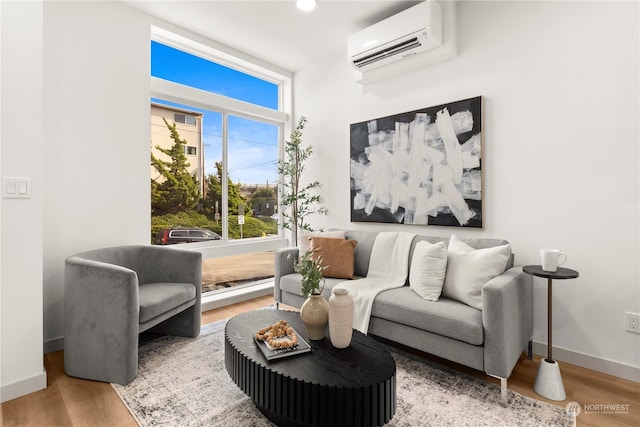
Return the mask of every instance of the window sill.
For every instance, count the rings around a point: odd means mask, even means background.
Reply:
[[[214,258],[241,254],[279,249],[289,245],[289,240],[285,238],[273,236],[274,237],[260,238],[261,237],[224,241],[220,240],[216,241],[180,244],[179,247],[192,250],[198,251],[202,253],[204,258]]]
[[[201,302],[201,311],[203,312],[219,308],[233,304],[253,299],[262,296],[269,295],[273,295],[273,288],[274,284],[272,280],[265,283],[240,288],[210,295],[203,296]]]

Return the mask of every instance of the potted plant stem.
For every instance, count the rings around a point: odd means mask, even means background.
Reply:
[[[306,117],[302,116],[299,120],[297,126],[290,136],[290,140],[285,142],[285,159],[278,163],[278,172],[280,176],[280,182],[281,194],[280,201],[283,218],[282,227],[291,230],[293,243],[297,245],[299,230],[315,231],[306,220],[306,216],[314,214],[326,214],[326,208],[320,206],[321,198],[317,191],[322,187],[318,180],[305,183],[302,178],[306,163],[313,151],[311,146],[302,147],[302,132],[307,122]]]

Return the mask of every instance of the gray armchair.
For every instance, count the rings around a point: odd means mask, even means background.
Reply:
[[[161,334],[194,337],[199,334],[201,321],[201,277],[202,255],[198,252],[170,247],[150,246],[124,246],[96,250],[69,257],[65,263],[65,313],[64,362],[65,372],[71,376],[126,385],[137,376],[138,358],[138,334],[147,331]]]

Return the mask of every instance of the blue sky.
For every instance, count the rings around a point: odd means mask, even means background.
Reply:
[[[278,86],[274,84],[152,41],[151,46],[151,74],[154,76],[273,109],[278,109]],[[277,179],[276,164],[278,157],[278,127],[274,125],[258,122],[230,115],[228,125],[229,138],[228,167],[230,178],[236,183],[255,184],[273,183]],[[205,147],[205,174],[215,173],[215,162],[220,161],[222,153],[222,117],[220,113],[154,99],[153,101],[181,107],[203,113],[203,138]]]

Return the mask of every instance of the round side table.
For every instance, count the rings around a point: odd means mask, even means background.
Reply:
[[[538,277],[547,278],[548,290],[548,354],[546,359],[542,359],[540,364],[534,385],[534,391],[538,394],[551,400],[562,401],[566,399],[566,395],[558,363],[552,359],[552,279],[569,279],[576,278],[580,275],[577,271],[566,268],[557,267],[557,271],[553,272],[543,270],[541,265],[529,265],[522,268],[524,272]]]

